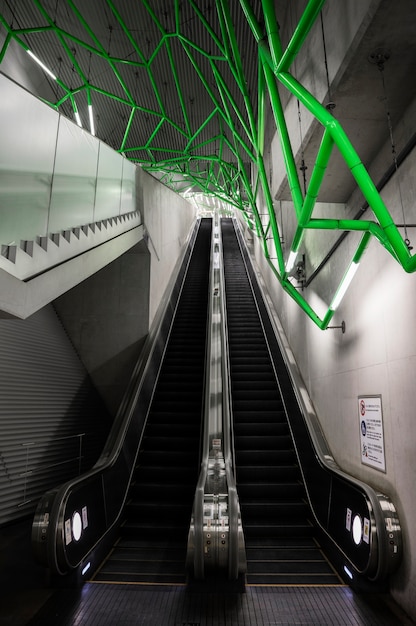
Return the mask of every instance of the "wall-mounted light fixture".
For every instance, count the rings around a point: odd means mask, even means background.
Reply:
[[[334,326],[328,326],[327,329],[341,329],[342,333],[345,334],[346,328],[346,326],[345,321],[342,321],[340,325]]]
[[[294,266],[297,257],[298,251],[296,250],[291,250],[290,254],[289,255],[288,260],[286,264],[286,268],[285,269],[287,274],[289,274],[292,270]]]
[[[82,125],[80,116],[77,108],[75,102],[74,103],[74,113],[77,125],[82,128]]]
[[[359,263],[353,261],[350,265],[331,303],[329,308],[334,311],[337,309],[343,298],[349,286],[352,281],[357,270],[359,266]]]
[[[90,127],[90,131],[93,136],[95,136],[95,128],[94,121],[92,104],[88,104],[88,108]]]

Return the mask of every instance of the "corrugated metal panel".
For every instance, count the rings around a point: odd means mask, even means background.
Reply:
[[[5,18],[16,28],[44,26],[54,23],[72,36],[62,38],[84,74],[92,85],[123,99],[128,97],[113,69],[117,70],[128,91],[139,106],[161,113],[148,73],[144,68],[117,63],[112,68],[100,54],[104,52],[120,59],[138,62],[142,60],[105,0],[92,0],[87,3],[77,4],[81,18],[64,1],[44,0],[42,4],[48,16],[43,15],[30,0],[22,0],[14,5],[14,12],[6,7]],[[162,33],[157,24],[157,19],[167,34],[176,31],[174,3],[170,0],[159,0],[150,3],[155,20],[142,2],[116,0],[115,7],[145,59],[149,59],[161,41]],[[170,42],[175,60],[176,70],[193,131],[197,130],[212,110],[213,104],[178,40],[173,38]],[[53,30],[24,35],[24,39],[38,56],[73,90],[82,85],[63,43]],[[97,135],[115,148],[120,148],[130,113],[129,107],[93,92],[92,96],[96,117]],[[253,110],[257,108],[257,48],[239,2],[229,2],[229,8],[243,62],[247,86],[251,95]],[[150,67],[168,116],[180,126],[185,128],[181,107],[165,47],[163,44]],[[179,30],[181,34],[210,55],[219,55],[220,51],[197,12],[189,2],[182,2],[180,6]],[[215,2],[200,1],[195,4],[220,41],[222,37]],[[143,146],[149,136],[148,114],[136,112],[129,140],[137,137],[137,146]],[[242,113],[246,117],[241,93],[226,64],[219,62],[223,76]],[[208,59],[192,48],[192,52],[219,101],[219,97]],[[180,134],[166,131],[164,139],[166,149],[183,149]],[[85,91],[74,95],[81,115],[86,116]],[[260,18],[261,2],[256,0],[251,3],[253,10]],[[50,86],[56,93],[57,99],[65,94],[53,81]],[[97,50],[99,54],[94,54],[77,43],[77,39]],[[73,117],[69,101],[64,105],[66,114]],[[203,141],[209,138],[205,130],[201,137]],[[211,146],[207,145],[205,154],[211,154]],[[83,123],[88,129],[88,119],[83,119]],[[159,142],[163,138],[163,130],[159,138]]]
[[[109,429],[109,417],[71,343],[59,321],[53,309],[50,305],[26,320],[0,319],[0,525],[33,512],[40,496],[48,489],[76,475],[94,463],[100,452]]]

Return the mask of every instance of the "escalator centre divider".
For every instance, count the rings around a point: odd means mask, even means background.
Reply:
[[[139,466],[148,466],[137,474],[130,498],[131,521],[137,513],[137,520],[125,524],[126,531],[131,526],[141,533],[144,527],[160,536],[164,533],[180,534],[186,542],[193,496],[189,495],[189,516],[186,510],[186,495],[182,498],[182,482],[185,473],[188,485],[195,487],[199,467],[200,437],[205,360],[206,318],[210,247],[212,219],[202,219],[197,224],[183,257],[182,265],[176,273],[176,280],[156,330],[145,350],[146,358],[138,365],[121,408],[100,459],[90,471],[46,493],[39,502],[32,527],[32,544],[36,560],[48,568],[54,578],[70,574],[75,582],[81,583],[95,571],[117,536],[127,492],[140,448],[141,452]],[[171,501],[171,490],[161,485],[164,481],[173,481],[176,502],[162,505],[150,501],[156,497],[152,493],[153,485],[160,485],[160,497],[166,494]],[[160,375],[160,389],[155,391],[168,334],[172,342],[163,361],[164,373]],[[152,415],[144,438],[143,433],[151,401]],[[135,492],[141,491],[140,499],[144,506],[135,502]],[[179,322],[176,330],[170,325],[173,318]]]
[[[227,345],[225,323],[226,317],[221,235],[218,213],[214,219],[210,272],[209,293],[204,428],[202,448],[201,469],[195,494],[188,540],[187,564],[190,580],[197,581],[208,579],[218,585],[225,581],[237,581],[239,585],[244,584],[244,577],[246,570],[246,560],[240,510],[235,480],[231,418],[229,400]]]

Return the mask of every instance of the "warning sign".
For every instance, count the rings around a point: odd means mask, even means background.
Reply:
[[[369,465],[382,471],[385,471],[385,455],[384,446],[383,423],[381,396],[361,396],[358,398],[359,410],[360,440],[361,450],[361,460],[363,464]]]

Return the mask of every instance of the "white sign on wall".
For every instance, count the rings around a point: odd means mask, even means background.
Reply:
[[[385,471],[385,455],[384,446],[383,423],[381,396],[358,396],[359,418],[360,429],[361,461],[362,463],[373,467],[381,471]]]

